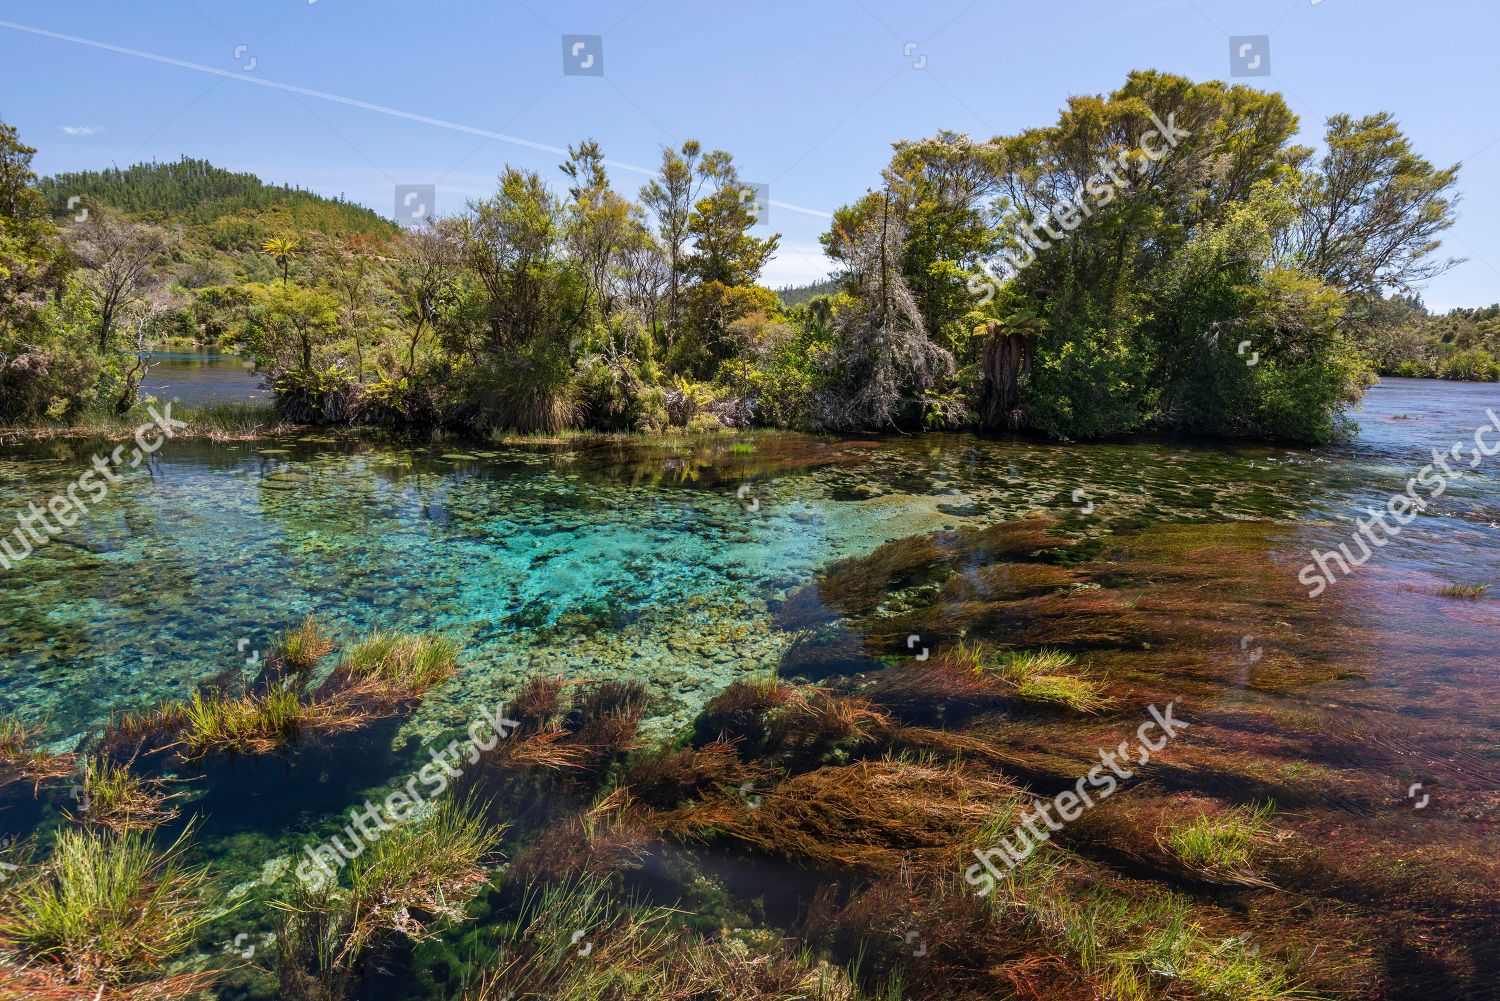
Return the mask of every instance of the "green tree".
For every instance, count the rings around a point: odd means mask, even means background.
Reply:
[[[252,348],[259,359],[275,368],[310,373],[314,371],[317,350],[329,342],[338,330],[338,303],[325,289],[285,285],[261,285],[247,287],[249,301],[248,316]]]

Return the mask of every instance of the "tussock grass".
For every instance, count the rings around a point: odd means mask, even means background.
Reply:
[[[1216,940],[1194,918],[1190,901],[1167,891],[1126,894],[1108,885],[1080,879],[1071,873],[1066,853],[1047,843],[1018,867],[993,900],[999,918],[1020,917],[1052,947],[1076,965],[1097,988],[1097,996],[1124,1001],[1180,996],[1175,991],[1186,988],[1184,996],[1224,1001],[1288,1001],[1311,997],[1284,966],[1253,950],[1247,937]]]
[[[1492,586],[1488,584],[1449,584],[1442,587],[1439,592],[1439,596],[1466,599],[1477,599],[1490,591]]]
[[[1077,662],[1076,656],[1064,651],[1046,647],[1036,650],[1007,652],[1000,657],[996,668],[1003,677],[1018,684],[1038,676],[1057,675],[1075,666]]]
[[[43,979],[92,989],[97,985],[129,989],[144,979],[157,976],[163,963],[186,950],[212,915],[201,900],[207,877],[204,869],[184,866],[188,832],[160,853],[140,834],[115,835],[80,829],[60,831],[52,856],[15,889],[0,923],[0,948],[35,969]]]
[[[291,744],[303,736],[325,736],[354,730],[376,719],[396,714],[422,698],[428,690],[455,674],[457,649],[450,640],[379,631],[355,646],[327,679],[311,692],[305,691],[310,668],[334,646],[316,621],[309,619],[283,635],[279,648],[286,663],[298,669],[235,695],[217,688],[196,692],[186,701],[176,700],[139,714],[128,714],[109,724],[102,746],[113,755],[154,754],[175,748],[183,759],[193,761],[213,752],[266,753]]]
[[[315,720],[327,719],[314,705],[306,704],[294,689],[280,684],[272,686],[261,696],[251,694],[231,695],[221,692],[195,692],[187,702],[179,704],[183,722],[180,739],[186,750],[185,756],[193,760],[216,750],[264,753],[290,741]]]
[[[1247,876],[1255,857],[1257,845],[1264,841],[1271,817],[1275,812],[1275,803],[1268,802],[1258,806],[1239,807],[1212,815],[1200,811],[1197,817],[1187,823],[1168,827],[1162,839],[1163,846],[1182,864],[1197,871],[1225,877]]]
[[[425,637],[391,631],[375,631],[361,641],[346,653],[337,671],[352,681],[372,680],[392,689],[425,692],[447,680],[456,672],[458,652],[457,645],[444,637]]]
[[[468,903],[487,885],[488,877],[484,864],[500,840],[504,828],[487,824],[476,810],[449,800],[417,820],[389,832],[348,865],[346,886],[328,885],[316,890],[295,882],[288,898],[273,905],[277,909],[276,939],[282,998],[292,1001],[341,1001],[350,995],[367,960],[401,941],[418,942],[432,938],[444,923],[463,920]]]
[[[1109,705],[1109,699],[1103,695],[1099,685],[1086,677],[1070,675],[1043,675],[1039,674],[1027,678],[1016,685],[1016,695],[1023,700],[1062,707],[1073,711],[1088,714],[1100,712]]]
[[[321,659],[336,648],[336,643],[325,631],[316,617],[310,615],[295,627],[285,630],[275,644],[274,655],[293,670],[304,673],[311,671]]]
[[[84,759],[83,790],[88,809],[75,819],[120,833],[151,830],[177,817],[180,811],[166,805],[170,797],[159,782],[134,774],[128,765],[115,765],[105,755]]]
[[[576,879],[548,885],[530,884],[523,888],[519,905],[502,927],[495,956],[486,969],[469,977],[458,996],[464,1001],[503,1001],[507,999],[546,998],[555,1001],[653,1001],[664,998],[712,998],[718,1001],[853,1001],[861,997],[843,970],[814,963],[806,951],[795,951],[780,942],[755,955],[739,941],[727,937],[705,939],[672,925],[673,911],[617,897],[602,880]],[[588,948],[587,959],[578,954]]]

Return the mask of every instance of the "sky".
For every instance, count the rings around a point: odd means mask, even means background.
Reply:
[[[1069,95],[1108,93],[1133,69],[1153,68],[1201,79],[1224,79],[1283,93],[1303,124],[1302,142],[1316,146],[1330,115],[1394,112],[1420,153],[1442,167],[1461,161],[1459,222],[1446,236],[1445,255],[1467,259],[1427,285],[1423,297],[1434,310],[1500,302],[1500,62],[1494,55],[1500,8],[1493,0],[1174,0],[763,0],[754,4],[676,0],[64,0],[0,0],[0,119],[18,127],[42,174],[189,156],[361,203],[391,217],[397,185],[435,185],[439,214],[491,192],[504,163],[539,170],[563,190],[562,149],[587,137],[601,141],[617,188],[634,192],[666,146],[692,139],[733,153],[744,181],[770,185],[769,230],[781,233],[781,249],[762,278],[773,288],[815,280],[830,270],[817,244],[832,212],[877,184],[894,142],[952,129],[980,140],[1051,123]],[[572,35],[591,37],[573,54]]]

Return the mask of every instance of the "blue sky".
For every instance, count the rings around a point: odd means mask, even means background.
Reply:
[[[364,203],[389,216],[397,184],[437,184],[440,212],[457,211],[466,199],[488,192],[504,162],[532,167],[557,180],[559,156],[546,150],[594,136],[617,164],[651,168],[662,144],[692,139],[733,152],[746,180],[771,184],[771,226],[783,234],[783,249],[765,277],[773,286],[809,280],[827,271],[816,242],[830,212],[876,183],[893,141],[950,128],[983,138],[1050,122],[1069,94],[1107,92],[1133,68],[1157,68],[1206,80],[1230,75],[1230,35],[1269,35],[1271,74],[1240,81],[1286,94],[1312,144],[1329,114],[1393,111],[1423,154],[1441,165],[1463,160],[1461,218],[1446,249],[1469,260],[1430,284],[1425,298],[1435,308],[1500,302],[1500,103],[1494,46],[1500,14],[1491,0],[1065,0],[1049,3],[1002,0],[768,0],[754,5],[682,0],[504,0],[417,3],[379,0],[0,0],[0,117],[20,128],[42,174],[188,155]],[[563,34],[603,35],[603,76],[564,75]],[[633,191],[644,177],[617,165],[615,184]]]

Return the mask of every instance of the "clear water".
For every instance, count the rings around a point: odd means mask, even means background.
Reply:
[[[1044,512],[1059,517],[1068,536],[1129,539],[1185,529],[1233,532],[1244,558],[1292,581],[1312,550],[1346,542],[1367,505],[1382,505],[1428,462],[1500,414],[1500,386],[1390,380],[1370,392],[1355,441],[1324,449],[1156,441],[1076,446],[952,434],[844,440],[765,432],[686,445],[611,440],[517,447],[409,444],[353,434],[310,433],[248,443],[173,442],[121,481],[88,516],[0,576],[0,708],[36,725],[62,750],[121,710],[140,709],[234,667],[248,674],[279,630],[316,611],[346,637],[376,626],[449,633],[466,649],[461,677],[431,695],[413,719],[363,734],[359,753],[313,754],[290,770],[278,762],[213,763],[186,810],[206,816],[198,844],[235,895],[273,892],[298,847],[328,830],[333,818],[412,769],[424,741],[474,718],[530,673],[644,678],[657,698],[650,726],[673,731],[732,678],[776,668],[792,637],[772,626],[777,602],[838,558],[863,556],[890,539]],[[1443,583],[1500,584],[1500,455],[1456,477],[1443,497],[1317,605],[1317,634],[1286,628],[1274,599],[1236,610],[1221,647],[1203,651],[1219,675],[1175,678],[1121,657],[1121,673],[1164,699],[1191,695],[1203,724],[1196,734],[1210,782],[1216,755],[1267,754],[1266,762],[1314,762],[1342,778],[1310,793],[1282,822],[1376,870],[1444,848],[1468,898],[1497,907],[1485,870],[1500,812],[1500,663],[1496,593],[1469,602],[1437,596]],[[56,441],[0,447],[0,534],[26,506],[64,491],[107,446]],[[18,800],[0,809],[0,833],[23,832],[58,811],[60,792],[40,808]],[[1089,752],[1111,738],[1106,724],[1049,728],[1036,739]],[[1412,919],[1394,906],[1370,919],[1398,938]],[[265,910],[250,907],[228,932],[266,933]],[[1437,807],[1417,815],[1403,795],[1419,778]],[[1269,654],[1256,665],[1233,642],[1242,631]],[[1378,817],[1347,805],[1353,793],[1389,804]],[[1167,551],[1181,569],[1202,558],[1193,543]]]
[[[178,353],[164,352],[151,355],[148,372],[142,381],[141,392],[143,396],[153,396],[162,401],[174,401],[191,406],[218,403],[269,401],[271,397],[253,361],[237,356],[211,352]]]
[[[1164,522],[1269,520],[1294,573],[1309,549],[1349,540],[1353,517],[1402,488],[1436,449],[1469,439],[1500,399],[1494,386],[1393,380],[1372,391],[1353,444],[1321,450],[1160,442],[1075,446],[953,435],[851,441],[756,433],[748,456],[720,441],[680,449],[639,442],[467,450],[465,446],[415,446],[324,434],[228,445],[175,441],[123,480],[87,517],[0,577],[0,695],[7,710],[47,722],[51,738],[69,738],[101,723],[110,713],[173,695],[267,647],[279,629],[313,611],[349,633],[382,626],[448,632],[466,643],[472,669],[427,711],[461,717],[469,701],[539,665],[565,672],[649,676],[677,700],[668,722],[687,717],[704,696],[737,675],[773,666],[785,640],[768,627],[767,605],[841,556],[859,555],[892,538],[1041,511],[1061,514],[1077,532],[1100,534]],[[1361,574],[1478,583],[1500,579],[1500,461],[1499,457],[1463,476]],[[100,447],[52,442],[0,450],[0,512],[16,512],[66,489]]]

